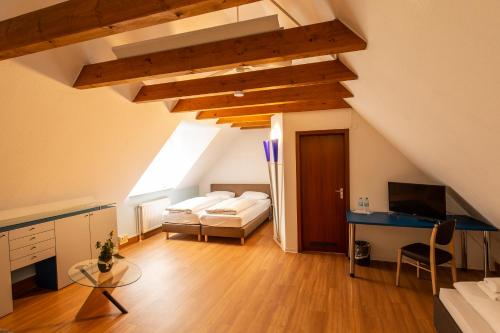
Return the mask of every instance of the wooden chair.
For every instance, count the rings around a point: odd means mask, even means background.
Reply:
[[[396,286],[399,286],[400,274],[400,268],[403,261],[403,256],[414,260],[404,262],[417,267],[417,278],[420,278],[420,268],[431,273],[433,295],[437,295],[437,285],[436,266],[450,262],[453,283],[457,281],[456,265],[454,253],[454,241],[455,221],[446,221],[435,225],[430,238],[430,244],[416,243],[405,246],[397,250],[397,263]],[[438,248],[436,248],[436,244],[449,246],[449,252]]]

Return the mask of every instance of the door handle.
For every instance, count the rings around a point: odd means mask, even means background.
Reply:
[[[335,192],[339,193],[340,199],[343,200],[344,198],[344,188],[340,188],[339,190],[335,190]]]

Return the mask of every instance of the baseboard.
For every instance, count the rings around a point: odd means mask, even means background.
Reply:
[[[122,249],[126,247],[135,243],[139,242],[141,236],[137,235],[136,236],[130,237],[126,243],[122,244],[119,245],[119,249]]]
[[[148,231],[142,234],[141,235],[141,239],[143,240],[153,236],[161,232],[162,230],[162,226],[160,226],[156,228]]]

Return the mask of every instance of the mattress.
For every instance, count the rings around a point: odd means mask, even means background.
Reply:
[[[195,197],[177,203],[167,208],[166,211],[172,213],[195,213],[201,211],[217,204],[226,200],[222,197]]]
[[[460,294],[456,289],[452,289],[440,288],[439,298],[447,310],[463,333],[496,333],[491,327],[480,315]]]
[[[500,302],[490,299],[479,287],[476,282],[458,282],[453,284],[455,288],[466,301],[489,325],[494,332],[500,333]]]
[[[200,224],[200,215],[205,213],[205,209],[208,209],[221,202],[228,200],[221,197],[214,197],[206,201],[202,201],[198,200],[197,204],[199,204],[201,201],[203,205],[203,209],[191,212],[187,211],[181,211],[177,212],[166,209],[163,213],[163,223],[169,223],[191,225],[196,225]],[[195,199],[205,198],[203,197],[196,197],[198,198],[193,198],[174,205],[178,207],[183,206],[190,206],[189,202],[191,202]],[[210,203],[210,206],[206,206],[205,203]]]
[[[177,213],[168,212],[164,212],[163,217],[163,223],[185,224],[190,225],[199,225],[200,223],[199,217],[201,213],[185,213],[181,212]]]
[[[268,210],[271,204],[270,199],[266,199],[262,200],[257,200],[256,204],[242,211],[236,215],[210,214],[205,213],[201,214],[200,219],[200,223],[207,226],[226,227],[232,227],[239,228],[244,226]]]

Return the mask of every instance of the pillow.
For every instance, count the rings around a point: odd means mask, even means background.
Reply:
[[[265,193],[261,192],[250,191],[246,191],[239,197],[244,198],[257,200],[261,200],[269,198],[269,195]]]
[[[214,191],[206,194],[207,197],[217,197],[227,199],[236,197],[234,192],[226,191]]]

